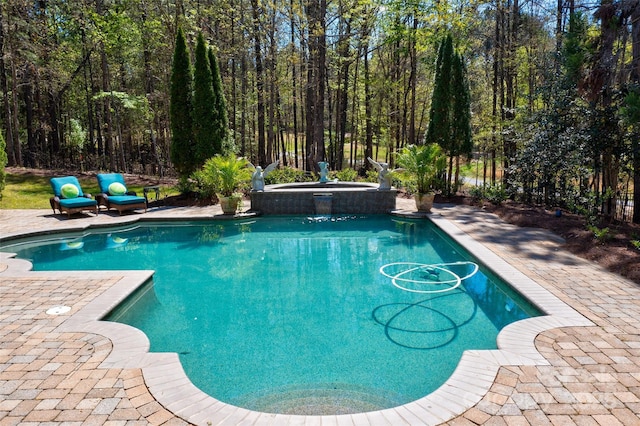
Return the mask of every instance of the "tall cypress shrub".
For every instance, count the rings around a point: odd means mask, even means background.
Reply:
[[[447,183],[447,192],[452,192],[453,167],[453,160],[461,155],[470,155],[473,147],[470,120],[470,95],[463,58],[453,49],[453,37],[448,33],[441,42],[439,49],[435,75],[434,85],[428,130],[425,136],[425,143],[438,143],[449,158],[449,169]]]
[[[208,49],[208,56],[212,79],[212,84],[214,100],[214,119],[216,126],[214,137],[214,145],[219,152],[224,151],[225,146],[229,144],[228,138],[229,134],[227,107],[226,101],[222,87],[222,82],[219,70],[217,59],[211,47]]]
[[[195,152],[196,165],[199,169],[208,159],[221,152],[220,147],[216,140],[216,127],[215,100],[212,83],[212,75],[207,54],[207,50],[203,34],[199,32],[195,52],[194,79],[194,95],[193,106]]]
[[[453,58],[451,78],[451,88],[452,118],[451,137],[449,154],[450,156],[450,163],[448,180],[447,185],[449,192],[456,192],[458,188],[459,176],[459,158],[461,155],[470,156],[473,148],[471,124],[470,97],[468,82],[466,76],[466,70],[463,59],[459,53],[455,52]],[[456,163],[455,176],[453,176],[453,158],[456,157]]]
[[[438,143],[445,152],[449,153],[450,143],[451,115],[451,74],[453,58],[453,40],[449,33],[441,42],[438,52],[438,56],[436,66],[433,92],[429,117],[429,123],[425,139],[425,143]]]
[[[195,162],[195,148],[193,142],[192,97],[192,71],[185,36],[180,27],[177,34],[172,67],[170,94],[170,114],[172,137],[170,156],[176,170],[182,178],[186,178],[196,169]]]
[[[462,56],[456,52],[453,58],[451,78],[452,127],[451,132],[450,155],[454,156],[465,155],[470,155],[473,148],[471,124],[470,97],[469,86],[466,73],[466,68]]]

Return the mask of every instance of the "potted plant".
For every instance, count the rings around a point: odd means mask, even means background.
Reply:
[[[398,165],[402,168],[402,173],[407,175],[415,181],[417,193],[414,196],[418,211],[430,212],[434,200],[435,192],[442,174],[446,167],[446,157],[438,144],[418,145],[410,145],[404,148],[398,153],[397,160]]]
[[[242,199],[242,195],[239,191],[248,184],[251,178],[251,171],[249,167],[249,162],[244,158],[235,157],[233,154],[223,156],[217,155],[207,160],[204,165],[201,171],[197,172],[196,179],[216,193],[224,214],[235,214]]]

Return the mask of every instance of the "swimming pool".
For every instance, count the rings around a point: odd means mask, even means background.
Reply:
[[[111,319],[127,322],[143,330],[151,339],[153,351],[176,351],[191,380],[204,391],[225,402],[261,411],[276,412],[300,412],[302,405],[316,411],[321,405],[337,412],[366,411],[399,405],[420,398],[435,389],[450,376],[465,349],[495,349],[496,334],[503,326],[518,319],[540,314],[507,286],[501,285],[483,268],[460,283],[442,284],[453,276],[463,277],[474,271],[473,261],[459,246],[445,239],[430,222],[377,217],[308,218],[304,217],[264,218],[241,222],[144,223],[130,228],[100,230],[94,233],[12,246],[11,250],[32,261],[36,270],[77,269],[156,269],[153,286],[145,286],[111,315]],[[141,304],[149,309],[143,313],[138,309]],[[408,273],[417,264],[425,266]],[[154,328],[151,319],[161,324]]]

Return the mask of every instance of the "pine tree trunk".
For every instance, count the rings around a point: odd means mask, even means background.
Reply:
[[[307,164],[309,170],[319,171],[318,163],[325,159],[324,134],[324,109],[326,68],[325,64],[326,52],[325,20],[326,8],[326,0],[312,0],[308,2],[307,11],[309,23],[309,49],[307,93],[307,127],[306,131],[307,139]]]
[[[297,114],[298,104],[297,106],[298,95],[297,72],[295,64],[295,60],[292,60],[292,67],[291,71],[292,81],[292,105],[294,144],[294,165],[297,169],[299,167],[298,156],[298,119]],[[294,58],[295,50],[295,36],[294,1],[290,0],[290,26],[291,48],[292,49],[291,58]]]
[[[266,156],[267,160],[264,165],[269,164],[277,157],[277,152],[276,129],[278,125],[276,118],[276,98],[277,86],[276,57],[275,22],[275,12],[271,9],[271,23],[269,26],[269,52],[268,61],[269,91],[269,101],[267,110],[268,114],[267,139],[267,143]]]
[[[410,90],[410,105],[407,141],[410,144],[416,144],[418,143],[416,135],[416,97],[417,75],[417,60],[416,41],[418,26],[418,18],[414,13],[413,20],[413,30],[410,42],[409,53],[410,51],[410,76],[409,80]]]
[[[264,165],[267,164],[265,133],[265,116],[264,93],[264,74],[261,48],[260,29],[260,16],[262,12],[257,0],[251,0],[253,21],[253,31],[255,63],[256,81],[257,110],[258,140],[257,154],[258,164]]]
[[[346,137],[349,82],[350,54],[351,17],[346,19],[341,18],[343,31],[341,31],[341,36],[338,45],[338,55],[341,59],[341,68],[339,74],[338,90],[336,96],[336,132],[335,161],[334,166],[337,171],[343,169],[344,147]]]
[[[614,48],[617,32],[617,20],[616,5],[609,0],[603,0],[595,15],[600,21],[600,29],[599,48],[596,54],[595,65],[590,77],[592,99],[595,103],[599,102],[604,111],[608,110],[613,101],[613,82],[615,66]],[[602,193],[606,198],[603,204],[603,212],[606,217],[613,217],[616,205],[616,194],[619,166],[619,161],[615,153],[620,142],[614,138],[606,144],[602,157],[603,186]],[[609,121],[606,125],[615,125]]]
[[[247,54],[242,54],[240,67],[241,75],[241,107],[240,128],[239,132],[240,136],[240,154],[243,156],[247,156],[247,149],[246,145],[247,139],[246,133],[247,125],[247,102],[249,86],[248,81],[248,77]]]
[[[8,166],[15,166],[15,159],[13,156],[13,133],[11,117],[11,109],[9,104],[8,93],[9,93],[6,75],[7,73],[4,58],[5,57],[4,50],[4,21],[3,2],[0,2],[0,91],[2,92],[3,102],[3,114],[6,119],[4,125],[5,125],[6,135],[5,139],[6,143],[6,148],[8,159]]]
[[[34,168],[37,167],[36,160],[37,148],[36,137],[34,129],[35,122],[34,117],[33,86],[33,82],[32,80],[34,76],[33,69],[33,64],[28,64],[25,70],[23,90],[27,137],[27,151],[24,156],[25,160],[25,166]]]
[[[15,165],[19,166],[23,166],[23,161],[22,157],[21,144],[19,134],[19,115],[18,90],[16,65],[14,59],[11,62],[11,103],[12,113],[10,116],[12,121],[13,133],[13,153]],[[12,52],[12,58],[16,58],[16,52]]]
[[[373,111],[372,102],[372,97],[370,83],[370,73],[368,57],[368,42],[369,38],[367,33],[366,38],[367,42],[364,43],[363,48],[364,56],[363,60],[364,76],[365,109],[365,158],[373,158],[373,132],[372,115]],[[370,164],[367,160],[364,164]]]
[[[154,112],[156,109],[154,104],[155,95],[154,97],[155,88],[151,66],[151,53],[147,37],[142,37],[143,49],[143,55],[145,82],[145,91],[151,108]],[[153,174],[157,173],[160,177],[164,176],[164,172],[160,157],[154,125],[156,121],[157,114],[154,114],[154,119],[149,120],[149,129],[151,148],[151,153],[153,157],[152,172]],[[142,2],[142,28],[146,26],[148,12],[146,2]]]

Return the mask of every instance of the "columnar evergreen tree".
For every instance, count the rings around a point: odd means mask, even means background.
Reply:
[[[213,106],[215,129],[213,136],[213,142],[216,152],[222,152],[225,148],[229,134],[227,106],[222,86],[222,82],[216,57],[211,47],[208,49],[208,56],[212,79],[213,97],[214,97]]]
[[[192,71],[185,36],[180,27],[177,32],[172,69],[170,95],[170,115],[172,136],[171,145],[171,159],[175,168],[181,177],[188,177],[195,169],[195,149],[193,141],[192,96]]]
[[[425,137],[425,143],[438,143],[449,157],[449,170],[447,184],[447,190],[452,191],[453,167],[453,161],[458,159],[460,155],[469,155],[473,148],[471,127],[470,102],[469,88],[463,58],[454,50],[452,37],[449,33],[441,42],[436,65],[436,70],[428,130]],[[458,168],[456,168],[456,181],[457,183]]]
[[[452,36],[449,33],[440,43],[436,65],[434,84],[428,127],[425,137],[425,143],[438,143],[448,155],[450,143],[451,113],[451,74],[453,58],[454,53]]]
[[[458,158],[462,155],[470,155],[473,149],[471,122],[470,99],[469,87],[466,75],[466,70],[462,56],[456,52],[453,58],[453,64],[451,76],[451,89],[452,117],[451,140],[450,158],[449,181],[449,188],[451,188],[452,166],[452,157]],[[454,192],[457,188],[459,169],[456,163],[456,174],[454,180],[455,187]]]
[[[552,83],[562,89],[564,85],[577,91],[580,88],[584,88],[585,71],[587,59],[589,55],[589,42],[588,35],[589,25],[587,19],[580,13],[575,13],[570,15],[569,20],[569,29],[565,35],[560,57],[564,72],[564,76],[561,75]]]
[[[204,164],[206,160],[221,152],[221,146],[216,136],[218,126],[216,122],[215,103],[212,81],[212,75],[207,54],[207,50],[203,34],[199,32],[197,40],[195,52],[194,79],[193,118],[193,129],[195,149],[195,166],[199,169]]]

